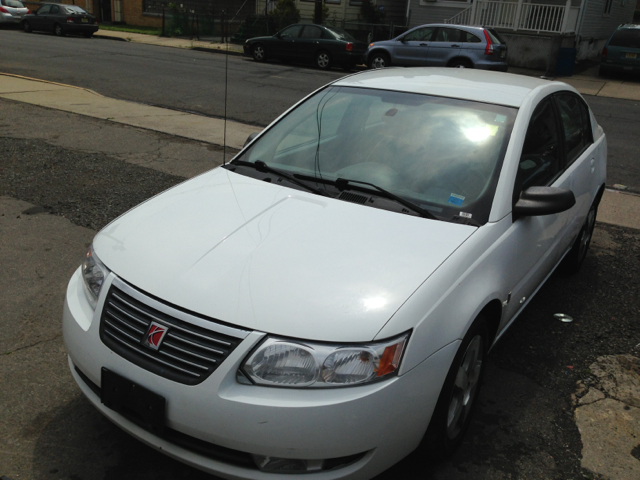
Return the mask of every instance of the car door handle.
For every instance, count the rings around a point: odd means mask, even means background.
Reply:
[[[450,46],[452,47],[450,48],[459,48],[460,46],[461,45],[454,44]]]
[[[420,43],[419,46],[428,46],[428,43]]]
[[[593,174],[595,170],[595,159],[592,158],[590,162],[591,168],[591,173]]]

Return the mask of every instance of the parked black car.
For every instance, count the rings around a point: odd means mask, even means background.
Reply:
[[[246,40],[244,47],[244,54],[260,62],[270,59],[306,63],[312,62],[320,69],[327,70],[337,64],[348,70],[363,61],[362,56],[366,50],[367,46],[365,42],[358,41],[347,32],[339,28],[329,27],[313,24],[295,24],[289,26],[272,36],[257,37]]]
[[[25,32],[40,31],[49,31],[58,36],[63,36],[67,34],[80,34],[90,38],[99,28],[95,17],[78,6],[57,4],[43,4],[38,10],[30,14],[25,15],[22,20],[22,26]]]

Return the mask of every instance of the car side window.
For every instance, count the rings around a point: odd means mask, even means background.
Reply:
[[[299,35],[302,28],[302,25],[295,25],[290,27],[289,27],[282,31],[280,35],[281,38],[297,38]]]
[[[37,10],[37,13],[40,14],[45,14],[50,12],[51,6],[52,5],[45,5],[43,6]]]
[[[462,40],[466,43],[481,43],[482,41],[479,37],[472,33],[466,31],[462,31]]]
[[[305,26],[302,32],[301,38],[313,39],[317,39],[322,38],[322,31],[320,28],[313,26]]]
[[[547,186],[560,170],[560,159],[559,142],[556,118],[551,101],[545,98],[538,106],[532,116],[525,139],[516,179],[516,184],[514,190],[514,202],[519,198],[520,192],[532,186]]]
[[[557,104],[558,104],[564,137],[565,152],[567,165],[573,163],[579,156],[592,142],[591,128],[586,107],[577,96],[569,93],[556,95]]]
[[[434,32],[434,28],[428,27],[420,28],[409,33],[403,37],[403,41],[431,41]]]
[[[437,35],[435,39],[436,42],[458,42],[462,41],[462,31],[457,29],[451,28],[439,28]]]
[[[55,14],[59,13],[59,9],[58,5],[53,5],[50,12],[51,14]]]

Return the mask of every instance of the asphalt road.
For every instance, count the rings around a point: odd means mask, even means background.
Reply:
[[[324,72],[313,68],[275,63],[260,64],[242,57],[100,39],[87,39],[80,37],[58,37],[45,33],[26,34],[16,29],[3,29],[0,71],[88,88],[110,97],[219,117],[224,116],[225,63],[228,59],[228,118],[249,124],[265,126],[294,103],[321,86],[344,75],[340,69]],[[639,102],[599,97],[585,96],[607,134],[609,143],[608,185],[622,184],[640,192],[640,165],[634,160],[640,157],[640,125]]]
[[[13,479],[136,480],[208,479],[212,478],[150,449],[107,421],[85,400],[69,374],[60,332],[62,300],[66,284],[96,230],[118,215],[152,195],[220,162],[220,152],[202,143],[11,101],[0,100],[0,264],[4,273],[0,277],[0,379],[3,393],[0,397],[0,474]],[[580,435],[573,419],[571,398],[577,380],[590,381],[589,365],[599,354],[640,354],[640,288],[637,272],[640,267],[640,235],[637,231],[598,224],[591,250],[580,274],[570,277],[554,274],[489,356],[485,380],[476,414],[461,449],[449,460],[430,464],[419,450],[380,476],[376,480],[406,480],[564,479],[598,478],[580,467],[581,447]],[[560,311],[576,318],[574,324],[560,323],[552,317]],[[195,159],[181,175],[184,155]]]

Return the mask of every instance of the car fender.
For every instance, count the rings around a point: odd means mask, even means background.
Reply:
[[[507,300],[509,288],[502,270],[510,267],[505,264],[510,255],[505,255],[503,241],[512,222],[510,217],[505,217],[502,221],[483,225],[447,259],[414,293],[397,311],[377,335],[377,339],[387,338],[408,330],[413,329],[400,370],[401,375],[413,368],[445,346],[462,338],[482,310],[492,302],[503,302]],[[503,318],[492,319],[493,331],[500,324],[505,323]]]

